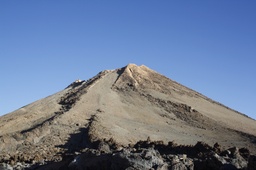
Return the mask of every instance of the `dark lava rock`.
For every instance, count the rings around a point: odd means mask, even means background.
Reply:
[[[247,170],[255,170],[256,168],[256,156],[255,155],[251,155],[249,158]]]
[[[22,170],[24,169],[31,170],[35,169],[40,170],[114,170],[188,170],[238,170],[256,170],[256,156],[252,155],[249,155],[249,150],[245,148],[240,149],[235,147],[226,150],[222,150],[218,143],[213,147],[210,146],[202,142],[198,142],[195,146],[188,146],[178,145],[171,142],[166,145],[160,141],[152,141],[148,140],[138,142],[136,145],[122,148],[117,146],[111,141],[99,141],[94,148],[86,148],[82,149],[78,152],[70,153],[71,152],[63,153],[62,159],[54,161],[46,161],[37,162],[33,160],[29,163],[19,162],[20,156],[13,157],[8,155],[0,165],[0,170]],[[7,160],[8,157],[12,160]]]

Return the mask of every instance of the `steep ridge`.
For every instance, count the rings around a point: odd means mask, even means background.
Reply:
[[[130,86],[145,94],[150,95],[155,98],[158,99],[170,100],[174,102],[184,104],[193,109],[212,119],[217,121],[220,124],[226,127],[240,131],[241,131],[255,135],[256,133],[255,125],[255,120],[251,120],[247,119],[248,117],[221,104],[208,98],[207,97],[184,86],[161,75],[150,69],[145,66],[138,67],[135,65],[129,65],[124,71],[122,75],[120,83],[116,83],[118,87],[125,88],[125,83]],[[242,123],[241,120],[245,121],[242,127],[236,125]]]
[[[204,126],[208,124],[208,129],[213,129],[212,131],[202,132],[203,133],[198,132],[198,129],[195,129],[196,133],[195,136],[199,136],[198,139],[202,140],[205,136],[201,138],[200,136],[205,135],[211,135],[207,137],[211,140],[214,136],[217,140],[221,138],[228,141],[227,132],[231,129],[248,133],[255,136],[255,121],[247,118],[243,115],[227,108],[194,91],[187,88],[151,70],[144,66],[138,67],[135,65],[128,65],[123,71],[123,75],[119,78],[120,82],[117,81],[116,84],[117,88],[123,91],[131,89],[134,91],[139,92],[143,96],[147,96],[148,100],[153,100],[153,103],[157,103],[162,108],[168,107],[168,105],[171,104],[170,108],[173,110],[175,107],[172,105],[178,105],[178,109],[186,107],[187,113],[183,115],[179,114],[183,112],[171,111],[171,113],[164,114],[164,112],[160,113],[163,115],[167,115],[172,118],[193,119],[197,122],[198,126]],[[193,130],[189,126],[187,131],[192,136]],[[201,120],[197,118],[195,118],[195,114],[201,116]],[[191,142],[192,137],[185,139],[190,142]],[[177,130],[182,132],[185,127],[181,128],[183,129]],[[169,128],[171,129],[178,126],[173,126]],[[242,124],[242,126],[237,126],[237,124]],[[187,125],[182,122],[181,123],[183,125]],[[207,122],[207,123],[202,123],[202,121]],[[133,94],[130,91],[129,94]],[[183,144],[189,144],[188,142]],[[239,140],[233,140],[236,141],[241,141]],[[173,113],[175,115],[173,118]],[[217,134],[210,134],[215,133]]]
[[[36,147],[42,146],[46,146],[52,153],[56,149],[56,145],[61,145],[69,135],[74,133],[78,128],[77,126],[78,122],[73,127],[67,123],[60,123],[59,120],[62,120],[65,113],[67,113],[76,103],[79,99],[81,95],[85,94],[90,88],[106,74],[106,72],[100,72],[98,75],[87,81],[75,82],[62,91],[46,98],[26,106],[10,114],[1,117],[0,122],[1,129],[0,134],[0,144],[1,154],[3,154],[21,151],[21,152],[29,152],[25,155],[37,155],[36,152],[40,152]],[[31,148],[35,153],[36,154],[31,153]],[[20,126],[16,128],[15,124]],[[41,111],[39,115],[38,111]]]
[[[66,89],[55,94],[35,102],[4,116],[0,117],[0,160],[8,163],[23,162],[31,164],[45,164],[48,162],[57,162],[64,159],[63,155],[72,155],[76,152],[81,152],[86,148],[94,148],[99,145],[100,141],[107,141],[116,145],[116,147],[132,146],[141,140],[146,140],[149,138],[154,141],[162,141],[166,144],[171,141],[184,145],[195,145],[198,141],[202,141],[210,145],[214,145],[217,142],[225,148],[236,146],[241,148],[245,147],[250,148],[251,153],[256,153],[256,124],[254,120],[223,105],[210,99],[205,96],[182,85],[154,71],[143,65],[139,66],[134,64],[130,64],[125,67],[120,69],[103,71],[91,79],[86,81],[78,80],[69,85]]]

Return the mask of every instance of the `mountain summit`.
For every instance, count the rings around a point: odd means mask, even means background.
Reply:
[[[102,71],[94,77],[88,80],[78,80],[72,83],[63,90],[50,96],[32,103],[4,116],[0,117],[0,158],[16,155],[27,155],[27,159],[32,159],[36,162],[41,160],[39,155],[47,157],[49,162],[58,159],[60,154],[64,152],[69,152],[80,151],[85,148],[94,146],[94,144],[100,141],[111,141],[121,147],[131,146],[142,140],[162,141],[165,143],[172,141],[181,145],[195,145],[199,140],[210,145],[217,143],[226,148],[233,147],[233,146],[250,148],[252,153],[256,153],[256,121],[221,104],[166,77],[154,71],[143,65],[139,66],[134,64],[130,64],[125,67],[119,69]]]

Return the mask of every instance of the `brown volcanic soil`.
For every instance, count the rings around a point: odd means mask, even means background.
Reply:
[[[159,74],[145,66],[137,66],[133,64],[129,64],[128,66],[121,69],[102,72],[88,81],[75,82],[62,91],[23,107],[7,115],[0,117],[0,158],[5,159],[22,159],[25,161],[56,161],[61,158],[61,153],[77,151],[89,146],[94,142],[101,140],[108,140],[116,142],[120,146],[132,145],[141,140],[146,140],[149,136],[151,140],[163,140],[166,144],[170,141],[174,141],[179,144],[188,145],[195,145],[199,140],[212,145],[217,142],[222,146],[226,148],[234,146],[241,148],[244,147],[250,148],[251,153],[256,153],[256,123],[254,119],[249,118],[210,99]],[[20,155],[16,158],[15,155]]]

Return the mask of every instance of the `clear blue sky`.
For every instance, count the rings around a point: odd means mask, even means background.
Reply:
[[[139,65],[143,64],[170,78],[230,107],[256,119],[256,9],[256,0],[199,0],[193,1],[189,0],[179,1],[163,0],[159,1],[153,0],[108,0],[96,1],[77,0],[73,1],[67,0],[44,0],[40,1],[28,0],[24,1],[18,0],[0,0],[0,73],[1,77],[0,100],[0,115],[8,113],[34,101],[45,97],[61,90],[78,78],[87,80],[102,70],[119,68],[131,63]]]

